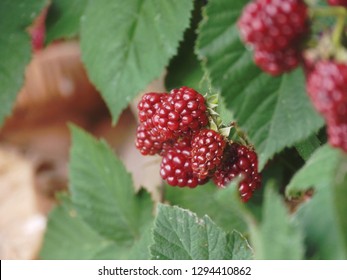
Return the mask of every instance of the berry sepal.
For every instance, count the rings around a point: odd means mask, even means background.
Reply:
[[[209,113],[209,128],[219,133],[227,139],[229,138],[230,132],[232,127],[230,126],[225,126],[220,115],[218,111],[219,105],[219,94],[214,94],[207,97],[206,106],[207,104],[207,109]]]

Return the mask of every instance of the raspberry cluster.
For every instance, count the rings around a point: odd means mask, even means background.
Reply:
[[[252,0],[244,9],[238,21],[238,26],[242,40],[254,50],[254,62],[264,71],[274,76],[288,72],[295,68],[302,62],[306,77],[306,89],[315,108],[326,120],[329,142],[332,146],[340,148],[347,153],[347,64],[345,42],[346,29],[344,16],[347,12],[347,0],[326,0],[330,6],[341,6],[337,8],[326,6],[317,7],[317,3],[311,3],[308,7],[304,0]],[[330,17],[335,16],[335,24],[334,28],[328,25],[326,29],[317,30],[317,26],[321,26],[321,22],[315,24],[316,17]],[[306,41],[307,45],[303,44],[303,39],[311,39]]]
[[[238,25],[242,39],[254,49],[254,62],[264,71],[275,76],[292,70],[299,65],[301,58],[300,45],[301,41],[308,30],[307,16],[308,18],[307,7],[303,0],[254,0],[245,7],[239,20]]]
[[[315,64],[311,70],[307,72],[307,91],[316,109],[322,114],[326,121],[327,125],[327,130],[329,138],[329,142],[333,147],[338,147],[347,152],[347,65],[345,64],[329,60],[321,60]]]
[[[260,186],[260,175],[257,170],[257,155],[244,146],[235,143],[230,144],[228,140],[218,132],[208,128],[209,122],[209,115],[204,97],[193,89],[185,87],[173,90],[169,93],[148,93],[144,95],[138,104],[138,115],[140,123],[137,130],[136,147],[143,155],[161,155],[160,175],[171,186],[187,187],[194,188],[199,185],[203,185],[212,178],[218,187],[225,187],[237,174],[242,174],[244,178],[239,185],[240,195],[245,202],[251,197],[254,190]],[[239,164],[236,171],[235,163]]]

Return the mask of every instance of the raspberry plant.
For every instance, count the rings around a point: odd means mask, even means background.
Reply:
[[[76,38],[80,41],[81,57],[89,78],[103,97],[116,124],[121,113],[146,85],[165,71],[165,92],[149,92],[143,95],[137,107],[139,124],[134,142],[140,156],[151,156],[157,160],[163,182],[160,187],[162,199],[156,202],[145,189],[135,192],[131,176],[106,142],[95,138],[81,129],[71,125],[72,143],[69,166],[69,193],[59,195],[60,202],[50,215],[40,257],[46,259],[329,259],[347,259],[347,226],[345,221],[347,200],[347,132],[346,23],[347,11],[345,1],[301,0],[213,0],[207,1],[108,0],[102,1],[52,0],[45,20],[46,46],[56,40]],[[32,54],[31,39],[26,29],[47,5],[46,0],[20,1],[2,0],[0,4],[0,74],[1,122],[10,114],[16,95],[23,83],[23,74]],[[200,244],[215,244],[211,248]]]

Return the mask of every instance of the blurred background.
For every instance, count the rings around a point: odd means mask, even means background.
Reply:
[[[147,186],[155,200],[160,197],[158,190],[161,181],[159,177],[159,160],[154,157],[143,157],[136,149],[134,144],[137,124],[136,115],[136,100],[124,111],[117,124],[112,126],[109,112],[99,93],[89,81],[81,61],[79,44],[78,40],[72,40],[55,42],[44,48],[40,44],[40,37],[37,47],[33,40],[33,59],[27,67],[25,78],[25,83],[18,95],[12,114],[6,121],[0,131],[0,214],[0,259],[37,259],[46,227],[47,216],[52,208],[57,202],[55,198],[57,193],[68,190],[68,166],[70,139],[68,124],[73,123],[83,128],[97,137],[106,139],[109,144],[123,161],[127,169],[132,173],[135,186]],[[165,91],[162,78],[151,83],[145,91]],[[34,41],[37,34],[32,35]]]

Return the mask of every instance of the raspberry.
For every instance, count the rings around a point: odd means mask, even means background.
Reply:
[[[45,23],[48,10],[48,7],[45,7],[36,18],[33,23],[29,28],[29,32],[31,36],[31,44],[33,52],[37,52],[43,49],[44,48],[44,44],[46,33],[46,27]]]
[[[301,59],[300,53],[296,48],[291,47],[286,49],[278,51],[273,52],[255,49],[254,54],[254,61],[263,71],[275,76],[279,75],[285,72],[289,72],[298,66]]]
[[[332,6],[343,6],[347,7],[347,0],[327,0],[328,4]]]
[[[144,123],[146,128],[149,129],[153,127],[152,122],[152,118],[158,108],[159,105],[165,97],[167,95],[164,93],[157,93],[152,92],[144,94],[137,107],[138,109],[138,117],[141,123]]]
[[[329,139],[329,143],[334,147],[338,147],[347,152],[347,64],[339,63],[332,61],[319,61],[314,66],[307,76],[307,91],[315,108],[322,114],[326,121]]]
[[[198,177],[202,179],[207,177],[211,175],[215,169],[219,166],[223,157],[223,154],[226,143],[222,135],[213,130],[209,129],[203,129],[193,136],[191,144],[192,148],[191,155],[191,166],[193,171]]]
[[[240,30],[241,36],[245,42],[264,51],[268,51],[272,52],[284,49],[291,45],[304,35],[307,30],[307,7],[303,0],[255,0],[247,5],[243,11],[241,16],[238,22],[238,26]]]
[[[136,148],[140,151],[142,155],[149,155],[160,154],[162,151],[166,143],[163,140],[160,136],[154,136],[150,131],[146,129],[144,125],[139,125],[137,129],[136,142]]]
[[[186,87],[181,87],[181,88],[172,90],[169,95],[163,98],[162,102],[158,104],[158,108],[152,118],[153,125],[165,140],[172,139],[177,139],[177,138],[190,135],[192,132],[197,131],[204,127],[208,124],[207,110],[204,97],[193,89]]]
[[[254,191],[261,186],[261,174],[258,173],[258,161],[256,153],[250,150],[247,147],[234,143],[227,147],[224,161],[220,167],[216,171],[214,175],[213,179],[215,183],[218,187],[224,187],[228,185],[233,179],[240,175],[243,175],[243,180],[239,184],[239,190],[241,198],[245,203],[251,198]]]
[[[166,180],[169,185],[183,187],[187,186],[194,189],[197,185],[201,185],[207,182],[209,179],[200,179],[195,176],[191,167],[191,153],[190,138],[185,138],[176,142],[172,148],[168,150],[164,156],[163,156],[160,168],[160,174],[163,179]]]
[[[341,148],[343,150],[347,153],[347,124],[346,122],[342,123],[335,122],[334,120],[330,120],[329,122],[328,120],[328,127],[327,127],[329,138],[329,142],[332,146]]]

